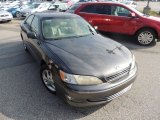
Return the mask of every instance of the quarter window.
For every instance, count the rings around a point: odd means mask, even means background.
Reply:
[[[32,22],[31,27],[32,31],[36,32],[37,34],[38,30],[38,24],[39,22],[37,17],[35,16]]]
[[[34,16],[32,15],[31,15],[27,18],[26,22],[28,26],[29,25],[30,26]]]

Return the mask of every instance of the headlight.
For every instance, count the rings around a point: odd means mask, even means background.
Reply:
[[[136,64],[135,60],[135,56],[133,55],[132,59],[131,68],[132,70],[135,66],[135,62]]]
[[[63,81],[67,83],[73,84],[84,85],[94,85],[103,83],[102,80],[98,79],[97,77],[89,76],[74,75],[66,73],[60,70],[60,76]]]

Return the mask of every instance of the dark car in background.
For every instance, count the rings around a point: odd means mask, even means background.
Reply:
[[[141,13],[135,9],[127,5],[119,3],[113,2],[91,2],[87,3],[77,3],[67,10],[67,12],[74,13],[79,15],[89,22],[92,26],[96,26],[100,32],[101,31],[112,33],[117,33],[129,35],[134,36],[139,44],[145,46],[153,44],[158,40],[159,42],[160,38],[160,18],[147,15]]]
[[[47,89],[56,94],[62,98],[71,105],[76,106],[88,106],[102,104],[108,102],[121,95],[130,89],[135,79],[137,71],[137,67],[134,56],[126,47],[108,38],[106,38],[97,33],[93,27],[81,17],[77,15],[66,13],[47,13],[41,12],[43,13],[35,13],[30,15],[22,22],[21,27],[21,36],[25,50],[29,50],[29,51],[37,61],[41,67],[40,74],[42,80]]]

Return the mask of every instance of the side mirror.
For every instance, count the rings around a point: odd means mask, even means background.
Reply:
[[[31,32],[27,33],[27,35],[28,38],[36,39],[37,37],[37,36],[34,32]]]
[[[129,13],[129,17],[134,18],[136,18],[137,17],[135,13],[133,11],[130,15]]]

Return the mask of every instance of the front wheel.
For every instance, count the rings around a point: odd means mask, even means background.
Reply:
[[[17,11],[15,15],[17,18],[20,18],[21,16],[20,12]]]
[[[40,72],[42,81],[47,89],[53,93],[56,93],[56,89],[55,84],[53,77],[53,73],[51,69],[49,69],[47,65],[42,65],[41,70]]]
[[[156,41],[155,42],[156,37],[156,33],[151,29],[143,29],[139,31],[136,35],[137,42],[141,45],[146,46],[148,46],[155,43]]]

